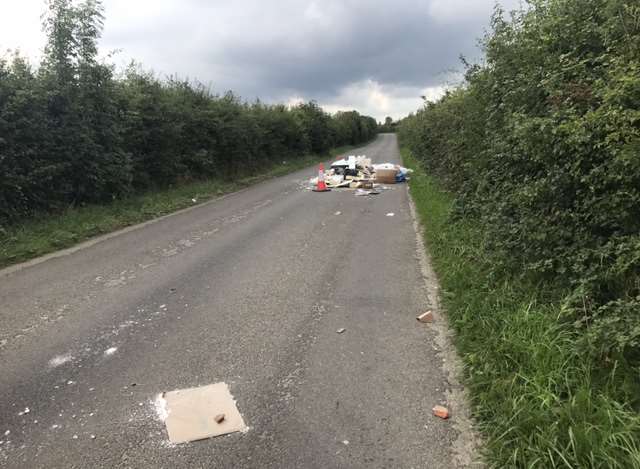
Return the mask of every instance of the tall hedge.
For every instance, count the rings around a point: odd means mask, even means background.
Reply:
[[[42,63],[36,69],[18,55],[0,60],[0,225],[13,223],[34,215],[59,211],[71,205],[106,202],[138,191],[197,179],[215,177],[231,178],[259,171],[270,165],[314,153],[323,153],[331,147],[368,141],[377,133],[375,119],[352,112],[328,115],[314,101],[293,107],[244,102],[234,94],[215,95],[198,83],[172,78],[163,80],[132,65],[120,77],[111,65],[97,60],[98,44],[104,19],[101,1],[48,0],[44,24],[48,39]]]
[[[423,160],[427,168],[457,194],[457,215],[475,217],[485,226],[487,251],[495,258],[495,270],[503,275],[516,275],[565,293],[562,320],[574,325],[584,339],[577,345],[603,369],[632,366],[637,377],[640,370],[640,4],[629,0],[530,0],[526,8],[513,14],[508,21],[499,9],[494,16],[492,30],[485,39],[486,64],[467,67],[465,84],[404,120],[400,126],[401,141]]]

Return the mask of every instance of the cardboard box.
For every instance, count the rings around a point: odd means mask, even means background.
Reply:
[[[398,171],[397,169],[377,169],[375,174],[377,183],[388,184],[396,184],[396,175]]]

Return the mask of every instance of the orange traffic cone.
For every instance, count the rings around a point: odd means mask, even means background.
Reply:
[[[316,192],[323,192],[330,191],[325,182],[324,166],[323,163],[320,163],[319,167],[317,183],[317,187],[312,191]]]

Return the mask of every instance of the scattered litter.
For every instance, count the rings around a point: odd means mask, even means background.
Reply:
[[[75,440],[79,439],[78,438],[78,435],[76,434],[75,434],[71,437]]]
[[[161,419],[165,421],[169,439],[173,443],[181,443],[194,441],[240,431],[245,431],[249,428],[246,426],[226,383],[222,382],[211,385],[195,388],[171,391],[159,396],[156,400],[156,411]],[[223,416],[222,420],[218,421],[219,416]]]
[[[221,423],[225,420],[225,415],[223,414],[217,414],[215,418],[216,423],[220,424]]]
[[[346,330],[345,328],[341,328],[336,331],[339,334],[341,334],[345,332]]]
[[[349,445],[349,441],[348,440],[344,440],[342,443],[345,445]]]
[[[17,414],[20,416],[30,413],[30,411],[29,407],[25,407],[25,409]]]
[[[6,430],[4,434],[4,436],[7,436],[11,433],[10,430]]]
[[[336,211],[335,214],[337,216],[341,215],[343,213],[340,211]]]
[[[337,174],[345,176],[357,176],[363,170],[370,170],[372,167],[371,160],[364,155],[350,155],[345,159],[337,160],[331,164],[331,169]]]
[[[447,408],[443,406],[437,405],[432,408],[433,415],[442,419],[448,419],[450,416],[448,408]]]
[[[117,350],[117,347],[111,347],[103,352],[105,356],[110,356],[114,354]]]
[[[75,381],[71,380],[70,380],[65,384],[70,385],[76,384],[75,383]]]
[[[191,199],[193,203],[196,203],[197,201],[197,199],[193,198]]]
[[[392,212],[390,212],[385,215],[388,217],[393,217],[395,214]]]
[[[96,439],[96,435],[92,434],[90,436],[91,439]]]
[[[428,311],[417,317],[417,321],[424,323],[429,323],[433,322],[434,319],[432,311]]]
[[[362,196],[377,195],[381,192],[378,191],[373,189],[371,190],[357,189],[355,192],[356,197],[357,196]]]
[[[412,170],[393,163],[373,164],[371,160],[364,155],[349,155],[348,157],[333,162],[329,170],[325,171],[322,164],[319,169],[318,176],[310,179],[309,183],[314,187],[314,191],[323,192],[334,188],[355,189],[373,189],[380,184],[394,184],[407,181]]]

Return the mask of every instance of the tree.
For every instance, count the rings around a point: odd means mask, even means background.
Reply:
[[[55,184],[52,189],[58,198],[67,203],[97,202],[114,198],[129,191],[131,179],[130,166],[127,155],[120,149],[112,67],[97,63],[98,42],[103,28],[103,7],[99,0],[85,0],[76,7],[70,0],[50,0],[43,27],[48,36],[41,72],[49,102],[50,128],[48,133],[52,136],[47,154],[56,169]]]

